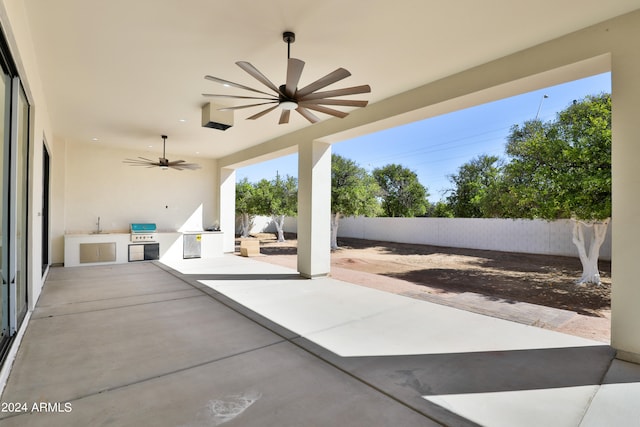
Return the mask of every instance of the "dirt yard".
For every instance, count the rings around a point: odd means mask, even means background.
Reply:
[[[611,273],[610,262],[599,261],[602,282],[601,286],[575,286],[575,280],[581,276],[581,264],[577,258],[439,247],[341,238],[339,242],[340,249],[333,252],[331,258],[332,270],[346,270],[368,273],[403,281],[420,286],[432,294],[453,295],[481,295],[487,301],[497,301],[511,303],[520,302],[555,308],[578,314],[567,323],[579,323],[579,326],[561,325],[550,328],[574,334],[573,329],[586,329],[576,334],[608,342],[610,307]],[[262,242],[261,253],[274,259],[264,261],[286,264],[295,264],[296,242],[294,234],[285,243]],[[401,282],[397,281],[388,288],[396,290]],[[407,293],[406,289],[396,293]]]

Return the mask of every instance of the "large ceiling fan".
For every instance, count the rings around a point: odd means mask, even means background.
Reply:
[[[286,83],[278,87],[274,84],[251,64],[245,61],[235,62],[238,66],[274,92],[273,94],[219,78],[207,75],[206,79],[228,86],[250,91],[267,96],[240,96],[220,94],[203,94],[204,96],[218,98],[230,98],[248,100],[257,100],[262,102],[224,108],[220,108],[221,111],[236,110],[264,105],[275,104],[247,118],[251,120],[257,119],[279,107],[281,108],[279,124],[288,123],[291,110],[295,110],[310,122],[315,123],[320,120],[311,110],[342,118],[349,114],[326,106],[366,107],[368,101],[344,99],[333,99],[344,96],[365,93],[372,91],[369,85],[364,85],[318,92],[322,89],[351,75],[345,68],[339,68],[314,82],[300,89],[297,86],[306,62],[290,57],[290,46],[295,40],[295,33],[287,31],[283,33],[283,39],[287,44],[287,55],[288,61]]]
[[[134,166],[144,166],[150,168],[158,167],[165,170],[170,168],[178,170],[182,170],[186,169],[193,170],[201,168],[198,164],[192,163],[188,163],[184,160],[169,161],[165,156],[166,143],[167,135],[161,135],[163,142],[163,154],[157,162],[143,157],[139,157],[136,159],[126,159],[122,162]]]

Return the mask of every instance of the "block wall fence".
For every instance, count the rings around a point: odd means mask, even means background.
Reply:
[[[563,256],[578,257],[578,252],[572,241],[573,222],[569,220],[546,221],[542,220],[514,219],[456,218],[424,218],[349,217],[340,219],[338,237],[451,247]],[[257,217],[251,232],[275,232],[276,228],[269,217]],[[611,222],[606,238],[600,249],[600,260],[611,260]],[[296,218],[286,218],[285,232],[297,233]]]

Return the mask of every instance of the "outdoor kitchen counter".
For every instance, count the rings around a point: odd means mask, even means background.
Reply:
[[[128,248],[130,244],[142,244],[140,243],[131,243],[131,233],[111,233],[106,232],[97,234],[85,233],[64,235],[64,266],[66,267],[128,263]],[[202,258],[223,256],[223,232],[195,231],[188,232],[158,232],[155,243],[159,243],[160,253],[160,259],[166,258],[170,259],[174,258],[181,259],[183,255],[183,234],[202,234]],[[80,244],[104,244],[115,243],[115,260],[80,263]]]
[[[65,255],[64,262],[65,267],[84,265],[105,264],[113,264],[117,263],[128,262],[126,249],[130,239],[130,233],[107,233],[91,234],[87,233],[85,234],[66,234],[64,238],[64,251]],[[93,244],[97,245],[112,244],[116,246],[113,248],[115,255],[115,259],[107,261],[87,262],[81,263],[81,256],[80,245],[85,244]]]

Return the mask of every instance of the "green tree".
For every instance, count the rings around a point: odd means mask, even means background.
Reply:
[[[244,179],[236,183],[236,197],[235,210],[237,215],[240,215],[241,219],[241,237],[248,237],[253,223],[253,219],[255,215],[255,210],[254,185],[245,177]]]
[[[600,247],[605,238],[611,214],[611,99],[609,94],[600,94],[577,101],[559,113],[555,122],[545,123],[531,121],[512,127],[506,150],[511,159],[505,167],[501,183],[496,188],[493,195],[494,207],[501,207],[503,216],[550,219],[569,218],[574,219],[573,240],[578,250],[584,273],[577,283],[601,283],[597,264]],[[584,229],[593,229],[588,249]]]
[[[409,169],[397,164],[390,164],[380,168],[373,169],[373,175],[381,190],[382,204],[382,209],[385,216],[392,217],[412,217],[424,215],[427,211],[429,204],[427,198],[429,195],[426,188],[418,180],[417,174]]]
[[[275,179],[270,181],[266,179],[262,179],[255,185],[254,192],[255,212],[260,215],[266,215],[270,216],[276,225],[279,243],[285,241],[284,233],[283,229],[285,217],[297,215],[297,179],[287,175],[283,180],[278,174]]]
[[[454,217],[454,215],[449,204],[441,200],[433,204],[430,204],[427,214],[427,216],[431,217],[452,218]]]
[[[379,211],[380,207],[377,199],[380,193],[380,189],[375,180],[365,169],[359,166],[353,161],[332,153],[331,179],[331,249],[337,249],[337,234],[340,216],[375,216]]]
[[[501,166],[500,160],[497,156],[485,155],[481,155],[459,167],[456,174],[449,175],[449,179],[454,186],[447,198],[447,202],[451,211],[455,217],[474,218],[490,216],[487,204],[487,196],[491,189],[499,179]]]

